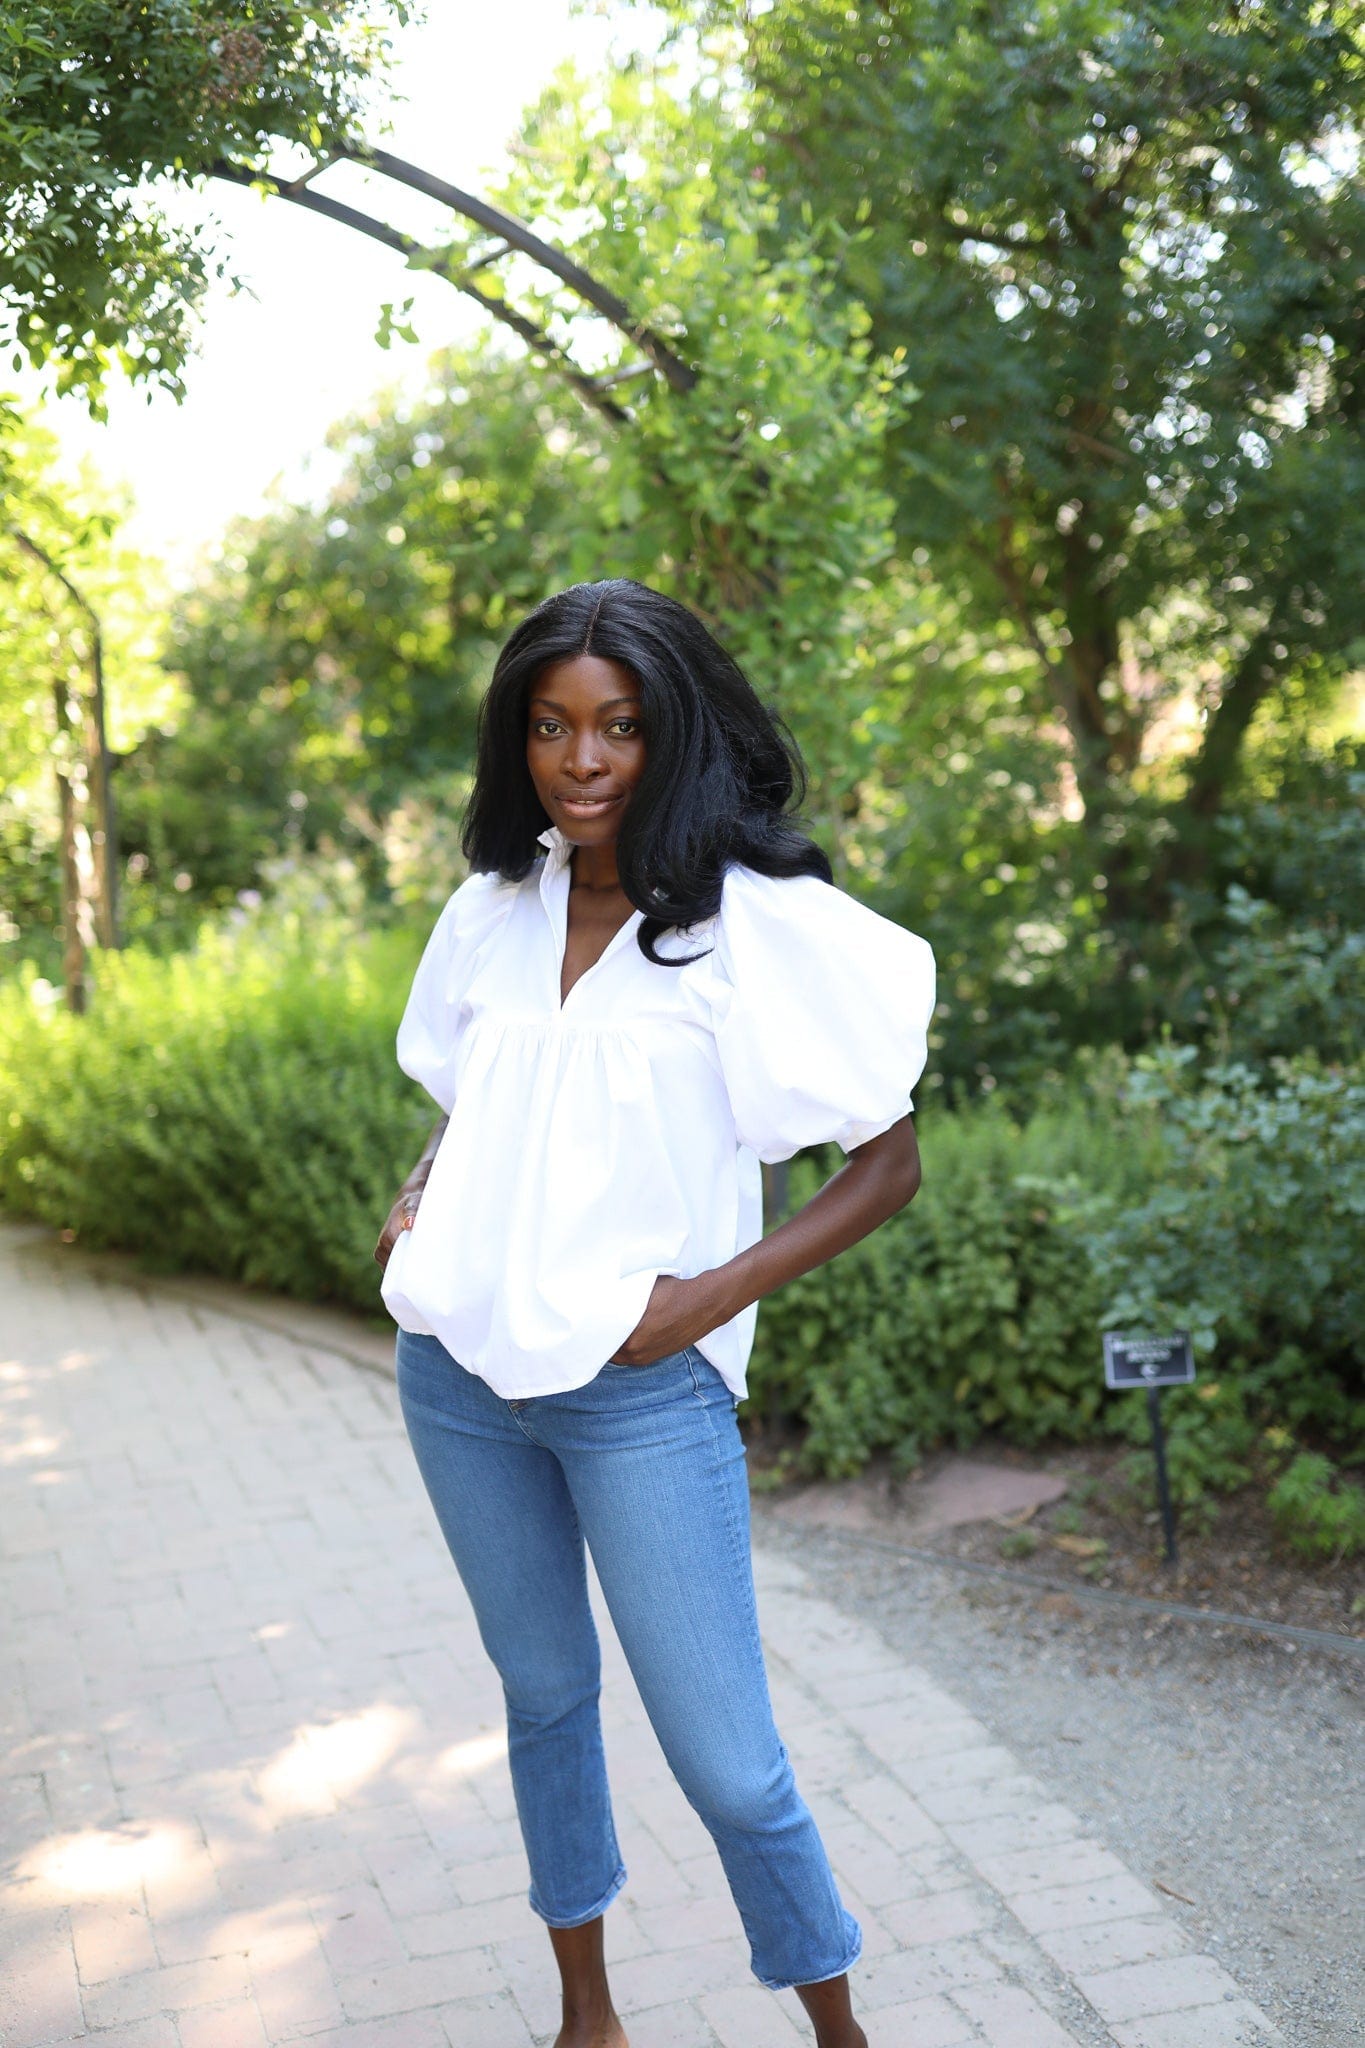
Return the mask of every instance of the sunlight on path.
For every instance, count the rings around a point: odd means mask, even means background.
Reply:
[[[331,2048],[524,2048],[553,2034],[559,2009],[550,1946],[527,1904],[499,1691],[418,1482],[390,1381],[326,1351],[145,1286],[107,1278],[31,1230],[0,1224],[0,1620],[8,1653],[0,1672],[0,2037],[9,2048],[103,2039],[113,2048],[262,2048],[303,2039]],[[869,1630],[813,1596],[796,1567],[759,1552],[762,1611],[778,1720],[866,1941],[857,1979],[872,2048],[1244,2048],[1276,2037],[1216,1962],[1194,1954],[1147,1889],[958,1704]],[[779,2048],[808,2038],[795,1997],[760,1990],[709,1839],[671,1780],[602,1616],[604,1724],[629,1885],[608,1919],[614,1984],[635,2048]]]

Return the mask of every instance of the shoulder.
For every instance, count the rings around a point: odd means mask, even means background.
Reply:
[[[775,946],[789,954],[834,955],[846,959],[888,957],[932,971],[932,952],[926,940],[872,909],[836,885],[811,874],[772,878],[737,864],[727,871],[723,887],[719,937],[722,952],[738,964],[748,948],[763,952]]]
[[[779,932],[809,919],[824,917],[828,907],[826,899],[838,893],[831,884],[814,875],[768,876],[741,864],[732,864],[724,875],[718,930],[721,937],[768,928]]]
[[[463,946],[481,941],[503,923],[517,898],[521,884],[507,881],[497,873],[476,872],[472,874],[451,893],[437,919],[432,938],[441,937],[449,944]]]

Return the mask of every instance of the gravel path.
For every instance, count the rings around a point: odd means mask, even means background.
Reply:
[[[1222,1961],[1299,2048],[1342,2048],[1365,2041],[1365,1659],[1045,1595],[890,1554],[850,1536],[796,1527],[773,1501],[755,1501],[755,1535],[780,1547],[841,1610],[873,1622],[890,1643],[954,1692],[1130,1866],[1163,1893],[1193,1942]]]

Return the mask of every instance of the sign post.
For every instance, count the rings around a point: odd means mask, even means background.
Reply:
[[[1167,1564],[1177,1562],[1174,1513],[1170,1492],[1160,1405],[1160,1390],[1163,1386],[1192,1383],[1196,1374],[1189,1332],[1179,1332],[1167,1337],[1129,1337],[1120,1333],[1105,1332],[1103,1342],[1106,1385],[1111,1389],[1143,1387],[1146,1391]]]

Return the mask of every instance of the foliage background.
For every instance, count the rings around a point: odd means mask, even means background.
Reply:
[[[1365,626],[1365,208],[1358,153],[1365,66],[1355,9],[1291,0],[1258,9],[1005,0],[988,21],[956,0],[888,0],[851,18],[834,0],[670,0],[665,47],[584,78],[566,69],[526,116],[499,201],[585,265],[700,374],[675,390],[556,279],[519,259],[488,268],[486,236],[457,226],[413,260],[480,285],[544,344],[529,352],[495,322],[479,344],[435,353],[420,394],[383,393],[332,433],[330,487],[233,527],[177,592],[126,551],[98,482],[62,483],[40,426],[0,408],[0,1198],[92,1240],[375,1311],[374,1235],[430,1113],[392,1064],[391,1035],[417,947],[463,871],[457,845],[481,688],[507,627],[545,592],[585,576],[634,574],[693,603],[793,727],[813,768],[808,814],[842,885],[933,940],[942,996],[921,1098],[927,1186],[909,1214],[765,1307],[753,1374],[755,1423],[798,1432],[806,1467],[834,1473],[994,1431],[1024,1443],[1127,1426],[1096,1385],[1099,1328],[1184,1323],[1197,1332],[1202,1384],[1173,1405],[1176,1484],[1187,1503],[1253,1478],[1273,1488],[1289,1540],[1352,1543],[1354,1496],[1333,1474],[1361,1455],[1361,1037],[1365,1006],[1365,772],[1358,741]],[[396,7],[272,5],[235,27],[199,5],[137,13],[90,1],[31,10],[0,37],[0,167],[15,198],[0,227],[7,345],[98,405],[110,368],[178,387],[213,249],[168,224],[157,189],[198,186],[221,156],[264,172],[288,149],[352,148],[367,125]],[[106,614],[125,954],[98,961],[91,1017],[63,1013],[51,693],[81,686],[79,632],[12,540],[26,521]],[[610,396],[585,406],[554,370],[557,352]],[[814,1157],[792,1170],[797,1195],[835,1162]]]

